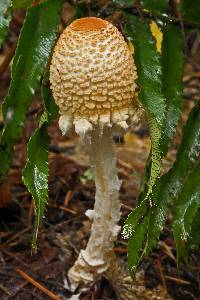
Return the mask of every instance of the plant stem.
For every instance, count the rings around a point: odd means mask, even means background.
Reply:
[[[88,283],[93,281],[105,272],[107,271],[111,264],[113,259],[113,244],[117,237],[120,228],[117,224],[120,219],[120,209],[121,205],[118,196],[120,185],[117,175],[116,164],[116,156],[113,148],[112,133],[112,129],[107,127],[101,130],[98,126],[91,134],[90,137],[85,140],[87,147],[89,147],[89,152],[91,163],[95,173],[96,192],[94,210],[87,213],[93,221],[91,233],[86,249],[81,251],[75,264],[69,272],[69,278],[72,285],[76,286],[80,283]]]

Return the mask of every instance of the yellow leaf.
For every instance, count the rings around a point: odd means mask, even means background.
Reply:
[[[150,29],[153,36],[154,38],[155,36],[156,42],[156,47],[158,52],[161,53],[162,45],[163,38],[163,34],[159,28],[155,21],[152,21],[150,24]]]
[[[130,51],[133,56],[134,53],[134,44],[133,46],[132,42],[128,41],[128,46]]]

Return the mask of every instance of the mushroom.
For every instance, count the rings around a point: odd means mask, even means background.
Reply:
[[[90,210],[85,213],[93,222],[90,237],[86,249],[81,251],[77,260],[74,265],[69,271],[68,276],[72,287],[76,287],[80,284],[88,284],[99,278],[104,273],[113,268],[113,244],[117,238],[120,229],[119,222],[121,205],[118,197],[120,182],[117,175],[115,152],[113,146],[113,133],[117,130],[126,131],[130,124],[137,121],[140,116],[141,108],[136,97],[136,68],[129,48],[122,35],[115,26],[103,19],[91,17],[74,20],[63,32],[58,40],[54,50],[50,68],[50,79],[52,92],[60,112],[59,126],[63,134],[67,134],[69,130],[74,128],[76,133],[79,134],[88,149],[91,162],[95,175],[96,192],[94,210]]]

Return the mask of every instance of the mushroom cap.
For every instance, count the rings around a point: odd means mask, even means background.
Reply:
[[[65,116],[71,122],[75,122],[83,119],[88,121],[92,124],[109,124],[110,127],[114,124],[124,124],[136,114],[139,107],[136,97],[136,85],[135,81],[137,77],[136,68],[129,48],[122,35],[115,26],[103,19],[92,17],[88,17],[74,20],[63,32],[58,40],[54,50],[50,68],[50,79],[52,92],[55,100],[59,107],[61,116]]]

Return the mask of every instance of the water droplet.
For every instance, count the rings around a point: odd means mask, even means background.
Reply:
[[[12,121],[14,112],[13,113],[13,108],[9,108],[6,115],[6,120],[8,121]]]
[[[35,91],[31,86],[30,89],[29,89],[31,94],[33,95],[35,92]]]
[[[128,239],[132,236],[135,231],[133,228],[133,226],[126,224],[125,224],[123,228],[122,235],[123,239]]]

